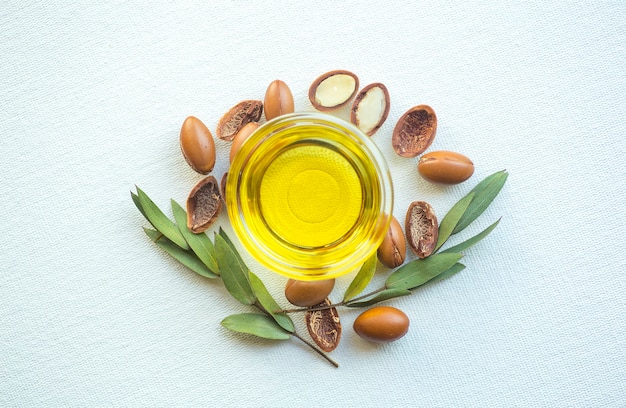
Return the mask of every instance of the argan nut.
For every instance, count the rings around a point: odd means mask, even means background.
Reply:
[[[297,306],[308,307],[316,305],[324,301],[331,292],[335,284],[335,279],[322,280],[316,281],[302,281],[291,279],[289,279],[285,288],[285,296],[290,303]]]
[[[442,150],[430,152],[420,157],[418,164],[418,172],[423,178],[433,183],[450,184],[457,184],[467,180],[471,177],[474,171],[474,167],[473,163],[468,157],[456,152]]]
[[[342,332],[342,328],[338,313],[335,307],[318,310],[313,310],[307,311],[305,318],[305,322],[309,333],[311,337],[315,342],[323,351],[328,352],[333,351],[339,344]],[[332,304],[327,297],[324,301],[314,306],[329,306]]]
[[[258,122],[261,118],[263,111],[263,102],[259,100],[244,100],[231,108],[228,112],[221,117],[217,125],[216,134],[218,138],[228,141],[231,141],[235,136],[247,123],[254,122]]]
[[[357,76],[351,72],[343,70],[334,70],[326,73],[318,77],[311,85],[308,93],[309,99],[314,108],[321,111],[333,110],[339,108],[347,103],[354,97],[358,90],[359,86],[359,81]]]
[[[232,163],[237,153],[240,149],[242,145],[249,137],[254,131],[260,127],[260,124],[256,122],[250,122],[240,129],[234,137],[232,141],[230,153],[230,163]]]
[[[354,331],[362,338],[371,342],[384,343],[392,342],[401,338],[408,332],[409,326],[409,320],[407,315],[399,309],[387,306],[376,306],[361,313],[355,320],[353,326]]]
[[[384,123],[388,115],[390,108],[390,100],[387,88],[382,83],[373,83],[362,89],[357,95],[353,103],[351,110],[351,122],[369,136],[373,135]]]
[[[265,94],[264,104],[265,116],[268,121],[284,114],[293,113],[294,111],[294,101],[292,93],[286,83],[280,80],[274,80],[268,87]]]
[[[435,113],[431,107],[427,105],[419,105],[410,109],[401,116],[394,129],[392,135],[392,144],[396,153],[402,157],[411,158],[423,153],[431,144],[435,138],[437,126],[437,118]]]
[[[194,233],[201,233],[208,229],[216,220],[220,211],[222,203],[220,196],[220,191],[218,183],[214,176],[208,176],[195,185],[189,195],[186,203],[187,211],[187,227]]]
[[[407,240],[411,248],[419,258],[426,258],[432,253],[436,245],[438,237],[438,221],[431,205],[423,201],[414,201],[409,207],[406,217],[406,222],[405,227]]]
[[[222,177],[220,182],[220,186],[221,198],[223,202],[224,203],[225,203],[226,197],[226,185],[228,177],[228,172],[225,172]]]
[[[402,228],[400,224],[395,217],[392,217],[389,229],[382,243],[377,251],[377,255],[380,262],[389,268],[396,268],[404,263],[406,252],[406,243]]]
[[[186,161],[192,169],[201,174],[208,174],[213,170],[216,158],[214,141],[211,133],[202,121],[193,116],[189,116],[184,120],[180,133],[180,144],[182,153]]]

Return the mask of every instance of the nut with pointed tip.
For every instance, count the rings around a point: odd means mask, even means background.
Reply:
[[[406,254],[406,243],[402,228],[400,224],[395,217],[392,217],[388,232],[377,251],[377,255],[380,262],[388,268],[395,268],[403,264]]]
[[[355,320],[353,324],[354,331],[362,338],[369,341],[379,343],[388,343],[399,339],[407,333],[409,328],[409,319],[407,315],[399,309],[387,306],[376,306],[361,313]]]
[[[242,145],[250,136],[254,131],[260,127],[260,124],[256,122],[250,122],[240,129],[234,137],[232,141],[230,153],[230,163],[232,163],[237,153],[240,149]]]
[[[265,116],[268,121],[282,115],[294,112],[294,101],[292,93],[286,83],[280,80],[274,80],[268,87],[265,94],[264,104]]]
[[[474,171],[474,167],[473,163],[468,157],[456,152],[442,150],[430,152],[421,156],[418,162],[418,171],[421,176],[428,181],[435,183],[446,184],[457,184],[465,181],[471,177]]]
[[[193,170],[201,174],[209,174],[213,169],[215,164],[216,158],[215,146],[212,134],[202,121],[193,116],[189,116],[184,121],[180,131],[180,145],[182,153],[186,161]]]
[[[197,234],[205,231],[216,221],[220,211],[222,203],[220,196],[220,191],[218,183],[214,176],[208,176],[195,185],[189,195],[186,203],[187,211],[187,226],[192,232]]]
[[[247,124],[251,122],[258,122],[261,118],[263,111],[263,102],[259,100],[244,100],[233,107],[221,117],[218,123],[216,131],[217,137],[223,140],[231,141],[239,131]]]
[[[359,84],[358,78],[354,73],[344,70],[334,70],[321,75],[311,85],[308,93],[309,99],[314,108],[321,111],[327,111],[337,109],[345,105],[354,97],[358,90]]]
[[[411,158],[423,153],[432,143],[436,135],[437,123],[437,117],[433,109],[427,105],[419,105],[410,109],[401,116],[393,130],[392,137],[392,144],[396,153],[402,157]]]
[[[405,226],[407,239],[410,246],[416,255],[420,258],[425,258],[432,254],[437,242],[438,236],[438,220],[431,205],[423,201],[414,201],[409,207],[406,217],[406,222]]]
[[[308,307],[316,305],[323,301],[331,292],[333,290],[335,283],[335,279],[331,279],[315,281],[301,281],[293,279],[289,279],[285,287],[285,296],[289,302],[297,306]]]

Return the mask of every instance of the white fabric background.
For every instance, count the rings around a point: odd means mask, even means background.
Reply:
[[[55,406],[351,406],[358,407],[555,406],[626,407],[626,286],[624,248],[626,182],[626,3],[616,0],[595,2],[366,2],[107,2],[4,2],[0,9],[0,248],[0,405],[8,407]],[[466,253],[462,274],[388,303],[408,312],[412,328],[404,339],[384,346],[365,343],[350,328],[359,311],[342,309],[344,340],[333,356],[342,366],[336,370],[296,341],[274,343],[231,333],[218,324],[227,315],[248,310],[229,296],[219,281],[207,281],[180,266],[148,241],[141,228],[146,225],[128,195],[136,183],[166,210],[171,197],[182,203],[200,176],[189,169],[179,152],[178,133],[185,116],[197,115],[214,132],[218,117],[241,99],[262,98],[268,84],[279,77],[291,86],[298,110],[310,110],[306,92],[314,78],[330,69],[349,69],[358,74],[363,85],[380,80],[391,90],[392,106],[388,121],[373,138],[387,158],[395,180],[395,215],[401,220],[411,200],[428,200],[441,216],[481,178],[505,167],[511,175],[499,198],[466,234],[475,233],[502,215],[502,223],[486,240]],[[438,136],[430,150],[449,149],[464,153],[476,162],[476,175],[464,185],[434,188],[416,176],[416,161],[395,156],[388,139],[396,120],[407,108],[422,103],[432,105],[439,117]],[[247,260],[277,297],[285,282]],[[219,141],[216,177],[227,169],[228,145]],[[339,299],[349,278],[341,280],[333,297]],[[218,223],[230,231],[224,213]]]

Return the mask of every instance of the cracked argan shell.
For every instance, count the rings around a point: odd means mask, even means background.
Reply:
[[[208,176],[195,185],[189,195],[186,203],[187,211],[187,227],[194,233],[201,233],[208,229],[216,220],[220,211],[222,203],[220,195],[220,188],[215,176]]]
[[[228,112],[221,117],[217,125],[216,134],[219,138],[230,142],[240,130],[247,124],[251,122],[258,122],[261,118],[263,111],[263,102],[259,100],[244,100],[231,108]]]
[[[388,268],[395,268],[403,264],[406,254],[406,242],[402,228],[400,224],[395,217],[392,217],[389,229],[383,241],[377,251],[377,255],[380,262]]]
[[[220,183],[220,189],[222,202],[225,204],[226,196],[226,186],[228,178],[228,172],[225,172],[222,177]]]
[[[422,201],[414,201],[409,207],[406,217],[405,229],[408,242],[412,249],[419,258],[426,258],[432,253],[436,245],[438,237],[438,222],[432,206],[426,202]]]
[[[425,151],[432,143],[436,135],[437,123],[437,118],[433,109],[427,105],[419,105],[410,109],[401,116],[394,129],[392,135],[392,144],[395,151],[399,156],[409,158],[415,157]]]
[[[281,80],[274,80],[268,87],[266,91],[264,102],[265,116],[267,121],[282,115],[294,112],[294,100],[291,91],[285,82]]]
[[[305,318],[306,325],[310,335],[314,341],[323,351],[328,352],[332,351],[338,346],[341,337],[342,329],[338,313],[335,307],[325,309],[307,311]],[[323,302],[317,305],[318,307],[331,305],[331,302],[327,297]]]
[[[184,121],[180,131],[180,145],[183,156],[190,167],[195,171],[201,174],[209,174],[213,169],[216,161],[215,146],[214,141],[211,133],[204,123],[194,116],[189,116]]]
[[[385,85],[381,83],[373,83],[362,89],[357,95],[353,103],[351,110],[351,122],[364,132],[366,135],[371,136],[381,127],[387,118],[390,108],[390,100],[388,91]]]
[[[325,111],[337,109],[343,106],[351,100],[358,91],[359,83],[358,77],[354,73],[344,70],[334,70],[326,73],[318,77],[311,85],[308,93],[309,99],[314,108],[321,111]]]

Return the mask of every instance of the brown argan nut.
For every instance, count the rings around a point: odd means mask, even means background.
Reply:
[[[373,83],[362,89],[357,95],[353,103],[351,110],[351,122],[364,132],[366,135],[371,136],[383,125],[388,115],[390,107],[390,100],[387,88],[382,83]]]
[[[249,137],[254,131],[260,127],[260,124],[256,122],[250,122],[240,129],[234,137],[232,141],[230,153],[230,163],[232,163],[237,153],[240,149],[242,145]]]
[[[216,220],[219,214],[222,204],[218,182],[214,176],[208,176],[195,185],[189,195],[186,203],[187,211],[187,227],[194,233],[201,233],[208,229]]]
[[[395,217],[392,217],[389,229],[382,243],[377,251],[377,255],[380,262],[389,268],[396,268],[404,263],[406,252],[406,243],[402,228],[400,224]]]
[[[202,121],[193,116],[189,116],[184,120],[180,133],[180,144],[182,153],[186,161],[192,169],[201,174],[208,174],[213,170],[216,158],[214,141],[211,133]]]
[[[231,141],[239,131],[247,124],[251,122],[258,122],[261,118],[263,111],[263,102],[259,100],[244,100],[231,108],[228,112],[221,117],[217,125],[216,134],[219,138],[227,141]]]
[[[437,126],[437,118],[433,109],[427,105],[419,105],[410,109],[401,116],[394,129],[392,135],[392,144],[396,153],[402,157],[410,158],[415,157],[425,151],[431,144],[435,138]]]
[[[354,331],[362,338],[369,341],[379,343],[385,343],[397,340],[404,336],[408,332],[409,326],[409,320],[407,315],[399,309],[387,306],[376,306],[361,313],[355,320],[353,326]]]
[[[326,73],[318,77],[311,85],[308,93],[309,99],[314,108],[321,111],[333,110],[339,108],[347,103],[354,97],[358,90],[359,84],[358,78],[354,73],[343,70],[334,70]]]
[[[290,303],[297,306],[308,307],[316,305],[323,301],[331,292],[335,284],[335,279],[322,280],[316,281],[302,281],[291,279],[289,279],[285,288],[285,296]]]
[[[427,258],[433,251],[437,242],[438,236],[438,222],[432,206],[426,202],[422,201],[414,201],[409,207],[407,212],[405,225],[406,235],[409,244],[412,249],[419,258]]]
[[[305,319],[307,328],[311,337],[320,348],[326,352],[331,352],[338,346],[341,337],[342,329],[338,313],[335,307],[318,310],[311,310],[306,312]],[[331,301],[327,298],[317,306],[322,307],[331,305]]]
[[[222,198],[223,203],[225,203],[226,197],[226,185],[228,177],[228,172],[225,172],[221,179],[220,184],[221,200]]]
[[[418,164],[418,172],[423,178],[433,183],[450,184],[457,184],[467,180],[471,177],[474,171],[474,167],[473,163],[468,157],[456,152],[442,150],[430,152],[420,157]]]
[[[284,114],[293,113],[294,111],[294,101],[292,93],[286,83],[280,80],[274,80],[268,87],[265,94],[264,104],[265,116],[268,121]]]

